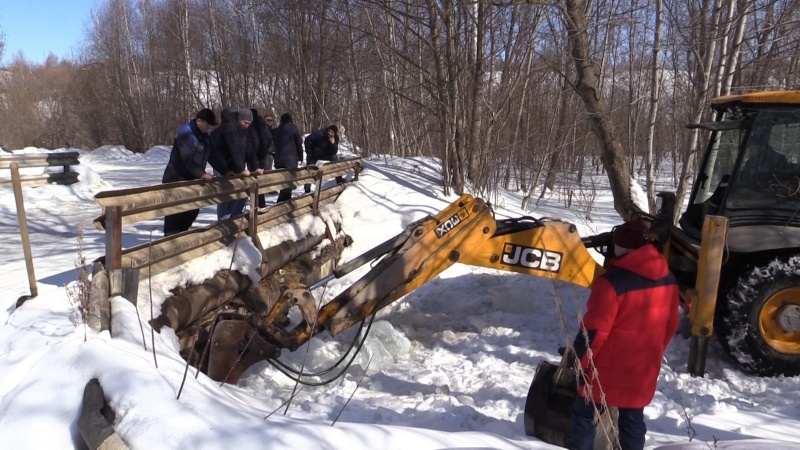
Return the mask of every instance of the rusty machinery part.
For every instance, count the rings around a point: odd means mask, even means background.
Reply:
[[[331,383],[346,373],[363,346],[368,336],[378,311],[382,308],[389,298],[385,297],[369,316],[369,322],[365,319],[360,322],[359,328],[347,349],[338,360],[326,369],[311,373],[295,369],[276,358],[272,358],[268,362],[285,375],[298,383],[310,386],[319,386]],[[404,231],[333,270],[331,274],[325,277],[308,287],[307,292],[323,286],[334,279],[339,278],[368,263],[377,263],[382,258],[397,251],[409,238],[416,227],[428,220],[433,220],[432,216],[428,216],[409,225]],[[319,377],[328,374],[339,367],[349,356],[349,359],[345,365],[338,373],[323,381],[308,381],[303,377]]]
[[[211,379],[231,383],[235,383],[246,369],[255,363],[280,354],[280,349],[263,339],[257,330],[250,325],[246,317],[235,313],[221,313],[214,325],[210,345],[207,373]]]
[[[289,347],[294,340],[283,329],[274,325],[279,320],[285,305],[297,306],[304,320],[295,330],[302,328],[309,332],[316,323],[317,309],[312,295],[304,288],[297,286],[282,286],[279,298],[272,308],[264,312],[263,316],[255,314],[247,315],[231,312],[220,312],[213,323],[209,342],[207,374],[214,380],[235,383],[246,369],[260,361],[279,357],[281,348]]]
[[[301,384],[312,386],[319,386],[331,383],[343,375],[351,365],[364,343],[374,319],[374,314],[363,334],[364,322],[348,349],[337,362],[327,369],[312,373],[304,372],[293,368],[279,361],[281,348],[290,348],[295,341],[288,332],[281,327],[272,324],[279,319],[284,305],[297,306],[304,320],[294,330],[303,329],[313,334],[317,311],[313,296],[308,290],[300,286],[283,286],[280,298],[272,308],[260,315],[254,314],[246,315],[231,311],[219,312],[210,332],[207,375],[214,380],[229,383],[236,383],[247,368],[261,361],[267,361],[291,379]],[[319,377],[330,373],[342,364],[351,355],[345,367],[332,377],[322,381],[308,381],[307,377]]]

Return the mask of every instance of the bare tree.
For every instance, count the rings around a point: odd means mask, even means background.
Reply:
[[[597,70],[590,53],[588,34],[588,23],[584,10],[586,5],[579,0],[566,0],[565,19],[577,75],[576,88],[590,115],[594,131],[601,142],[601,159],[608,175],[616,209],[623,218],[630,219],[640,212],[631,198],[631,176],[623,156],[624,152],[621,146],[613,123],[604,101],[599,87]]]

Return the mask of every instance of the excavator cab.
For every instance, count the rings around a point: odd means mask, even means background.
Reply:
[[[800,226],[800,217],[795,213],[800,206],[800,122],[800,104],[791,106],[754,104],[748,105],[741,102],[727,102],[714,104],[718,117],[717,121],[689,126],[706,129],[711,132],[708,146],[690,196],[690,204],[680,221],[681,228],[690,236],[700,240],[703,217],[707,214],[720,215],[728,218],[730,229],[742,226],[776,224],[790,226]],[[760,249],[749,245],[748,251]],[[776,243],[764,243],[768,248]],[[781,244],[777,248],[785,247]]]
[[[748,372],[765,375],[800,373],[800,91],[776,91],[721,97],[712,101],[711,106],[717,115],[714,122],[689,125],[710,131],[710,138],[689,198],[689,205],[678,221],[680,227],[672,229],[672,246],[669,254],[670,266],[688,290],[698,283],[697,257],[708,243],[703,240],[703,225],[708,217],[725,218],[727,226],[715,305],[712,305],[713,322],[698,327],[707,335],[716,330],[723,346],[738,364]],[[685,307],[691,308],[691,295],[683,297]]]

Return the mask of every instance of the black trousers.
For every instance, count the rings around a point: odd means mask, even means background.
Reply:
[[[322,157],[318,158],[306,152],[306,166],[310,166],[315,165],[319,160],[328,161],[338,161],[338,155],[333,155],[329,157]],[[311,184],[304,184],[304,190],[306,193],[310,193]],[[345,181],[340,175],[339,177],[336,177],[337,183],[341,183]]]
[[[197,209],[171,215],[164,216],[164,236],[175,234],[188,230],[199,215],[199,209]]]

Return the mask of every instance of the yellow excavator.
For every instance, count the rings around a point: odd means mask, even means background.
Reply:
[[[362,255],[333,270],[330,274],[310,286],[286,287],[270,308],[259,314],[227,313],[220,315],[212,333],[207,373],[214,379],[235,382],[246,368],[258,361],[277,355],[282,347],[294,351],[322,330],[335,335],[374,316],[376,312],[427,282],[455,263],[467,264],[561,280],[587,287],[604,271],[587,250],[595,247],[607,256],[610,249],[610,232],[582,239],[573,224],[555,220],[541,220],[530,217],[496,220],[486,202],[470,195],[463,195],[438,214],[410,224],[405,231]],[[316,302],[310,292],[336,278],[341,277],[368,263],[374,263],[370,270],[332,300],[317,310]],[[298,308],[303,320],[290,330],[277,325],[289,306]]]
[[[775,91],[721,97],[710,102],[717,120],[689,126],[710,131],[709,142],[689,198],[689,204],[674,227],[675,195],[662,192],[659,212],[651,221],[651,237],[667,256],[671,268],[681,282],[682,301],[691,321],[693,339],[688,370],[702,377],[708,340],[716,332],[724,349],[747,372],[761,375],[800,374],[800,91]],[[587,250],[592,247],[605,257],[611,257],[610,232],[582,238],[574,225],[559,220],[524,217],[497,221],[485,201],[465,194],[441,212],[410,225],[404,232],[338,268],[312,286],[287,289],[273,308],[257,318],[222,316],[242,339],[246,333],[240,324],[248,323],[263,348],[248,358],[249,350],[219,360],[224,365],[216,370],[234,379],[246,367],[281,348],[295,349],[322,330],[334,335],[360,322],[430,280],[455,262],[561,280],[587,287],[604,271]],[[370,271],[318,311],[309,291],[378,259]],[[274,324],[288,304],[299,307],[305,320],[289,331]],[[230,371],[232,360],[240,367]],[[227,334],[229,349],[234,338]]]
[[[709,141],[689,198],[689,206],[675,222],[675,194],[661,193],[658,215],[650,218],[653,243],[662,249],[681,285],[682,303],[690,318],[692,336],[688,371],[703,377],[708,341],[716,332],[725,351],[747,372],[760,375],[800,374],[800,91],[773,91],[721,97],[710,102],[716,116],[713,122],[689,125],[710,131]],[[234,383],[248,366],[266,359],[276,360],[282,348],[294,350],[322,331],[335,335],[355,325],[369,323],[376,312],[432,279],[456,262],[555,279],[587,287],[604,271],[588,251],[595,248],[603,257],[613,257],[610,232],[581,238],[574,225],[558,220],[527,217],[498,220],[484,201],[465,194],[442,211],[408,226],[404,232],[341,266],[312,285],[286,287],[271,307],[256,314],[231,311],[218,314],[210,336],[207,372],[214,379]],[[371,262],[371,270],[319,310],[311,294],[314,289]],[[298,307],[303,320],[291,329],[278,325],[288,307]]]

